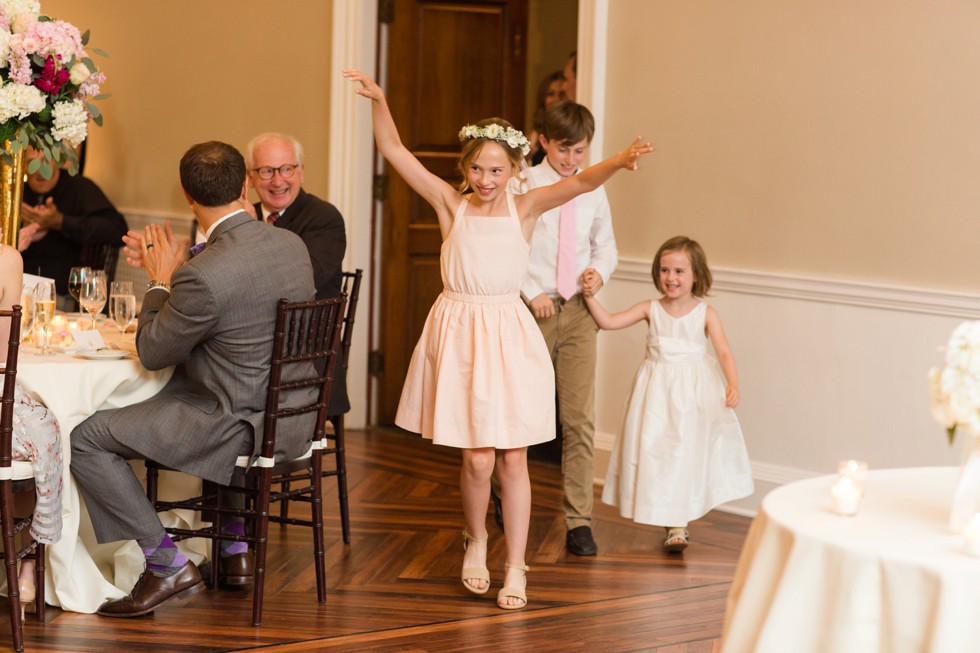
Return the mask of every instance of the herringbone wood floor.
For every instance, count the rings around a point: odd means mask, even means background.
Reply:
[[[693,543],[683,558],[666,555],[661,547],[662,531],[620,518],[615,510],[596,501],[594,529],[601,553],[595,558],[580,558],[565,552],[563,519],[560,513],[560,470],[552,463],[532,461],[533,509],[529,547],[529,607],[511,613],[496,608],[493,598],[499,588],[504,551],[502,537],[489,518],[491,539],[489,567],[495,584],[487,595],[477,597],[463,590],[458,580],[461,560],[461,513],[457,486],[459,454],[407,434],[384,430],[350,431],[347,441],[353,543],[345,548],[339,534],[335,484],[327,479],[327,604],[316,604],[309,529],[272,526],[263,627],[250,627],[251,593],[209,589],[186,601],[169,603],[151,616],[122,620],[50,610],[44,625],[28,616],[25,629],[28,652],[165,652],[263,651],[269,653],[324,651],[653,651],[660,653],[710,653],[717,652],[726,596],[749,520],[714,511],[692,526]],[[5,598],[0,604],[0,651],[10,646]]]

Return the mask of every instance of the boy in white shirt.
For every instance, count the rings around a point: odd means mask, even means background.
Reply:
[[[582,297],[583,283],[587,283],[590,294],[597,292],[616,269],[618,258],[608,201],[603,186],[579,196],[568,204],[544,213],[537,222],[532,240],[528,276],[521,291],[543,334],[555,368],[559,421],[562,428],[562,458],[566,544],[569,551],[580,556],[596,555],[597,549],[591,530],[594,477],[594,399],[597,327]],[[527,185],[532,188],[555,183],[578,172],[594,133],[594,118],[587,108],[573,102],[563,102],[548,109],[540,138],[541,146],[546,153],[546,160],[529,170]]]

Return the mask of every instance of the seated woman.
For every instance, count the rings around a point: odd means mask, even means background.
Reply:
[[[62,528],[62,497],[63,474],[62,449],[59,428],[53,414],[27,394],[17,385],[13,415],[12,455],[14,460],[31,462],[35,478],[36,498],[30,535],[35,541],[45,544],[52,544],[60,539]],[[14,248],[0,244],[0,309],[9,310],[12,306],[21,302],[23,278],[23,263],[20,253]],[[35,598],[34,560],[24,560],[19,575],[19,586],[22,611]],[[6,344],[9,325],[6,319],[0,321],[0,368],[6,359]]]

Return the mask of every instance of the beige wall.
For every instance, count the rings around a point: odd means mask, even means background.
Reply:
[[[181,154],[193,143],[216,138],[242,148],[254,134],[264,131],[292,132],[305,146],[306,160],[306,189],[325,197],[327,181],[327,128],[329,111],[331,2],[326,0],[281,0],[273,4],[264,0],[169,0],[162,2],[119,0],[42,0],[42,12],[92,31],[90,46],[108,51],[109,59],[96,58],[109,77],[104,90],[113,96],[100,104],[105,117],[105,127],[91,130],[86,174],[95,180],[115,203],[124,209],[189,213],[178,184],[177,167]]]
[[[617,176],[609,185],[622,255],[650,259],[662,240],[682,232],[701,240],[714,266],[965,291],[980,290],[980,83],[980,3],[959,1],[875,0],[814,2],[810,0],[750,0],[745,2],[618,0],[610,2],[605,137],[607,155],[639,133],[652,138],[659,150],[639,174]]]

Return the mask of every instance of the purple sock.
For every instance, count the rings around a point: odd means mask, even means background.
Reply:
[[[166,577],[175,574],[188,563],[188,558],[179,550],[174,542],[165,531],[160,534],[137,540],[145,556],[147,569],[154,575],[160,577]]]
[[[222,558],[248,552],[248,547],[247,542],[236,542],[222,541],[220,545],[220,554]],[[222,531],[227,534],[231,534],[241,536],[245,535],[245,525],[243,520],[237,520],[223,526]]]

